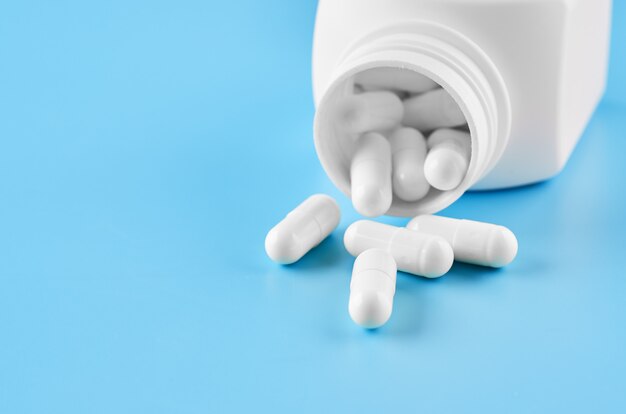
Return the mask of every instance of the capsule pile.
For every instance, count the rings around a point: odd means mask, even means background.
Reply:
[[[461,184],[467,172],[471,154],[471,142],[465,118],[460,108],[450,94],[429,78],[414,71],[391,68],[374,68],[355,75],[354,93],[343,98],[338,104],[333,120],[337,129],[357,138],[350,168],[351,194],[353,205],[358,212],[367,217],[375,217],[387,213],[394,195],[401,200],[415,202],[425,197],[432,188],[442,191],[453,190]],[[391,183],[387,172],[391,170]]]
[[[376,328],[383,325],[391,317],[397,270],[418,276],[433,278],[441,277],[451,269],[454,260],[473,264],[498,268],[508,265],[515,258],[518,248],[517,239],[508,228],[488,223],[429,215],[420,215],[411,220],[406,227],[398,227],[367,220],[361,220],[351,224],[344,233],[344,245],[349,254],[356,257],[350,288],[349,313],[354,322],[366,328]],[[265,248],[269,257],[278,263],[289,264],[296,262],[334,231],[340,220],[340,209],[336,202],[327,195],[317,194],[308,198],[291,212],[269,232],[265,240]]]
[[[450,191],[458,187],[466,176],[471,156],[471,143],[465,117],[453,98],[434,81],[413,71],[390,68],[375,68],[355,75],[354,92],[338,103],[334,116],[337,128],[356,138],[350,165],[351,197],[355,210],[365,217],[376,217],[387,213],[395,197],[406,202],[423,200],[431,190]],[[351,224],[344,233],[344,247],[355,258],[348,302],[349,315],[356,324],[371,329],[385,325],[392,313],[397,271],[429,278],[441,277],[450,270],[454,260],[483,266],[502,267],[513,261],[518,251],[517,239],[507,227],[487,223],[428,215],[414,217],[405,227],[397,227],[368,220],[361,220]],[[265,241],[266,254],[277,263],[288,264],[296,262],[333,232],[339,224],[341,213],[337,202],[327,195],[317,194],[305,200],[269,231]]]

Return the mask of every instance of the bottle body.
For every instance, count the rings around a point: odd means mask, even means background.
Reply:
[[[604,91],[606,75],[611,2],[607,0],[549,0],[532,2],[516,0],[487,1],[431,0],[390,0],[383,2],[372,0],[320,0],[315,33],[313,63],[314,94],[318,111],[316,118],[316,149],[325,169],[335,184],[347,193],[341,181],[341,164],[332,153],[339,151],[350,157],[350,143],[329,144],[321,134],[329,135],[323,114],[326,106],[332,106],[330,95],[337,93],[354,74],[369,68],[385,66],[414,70],[431,77],[453,96],[466,116],[472,138],[472,155],[468,177],[455,193],[434,195],[408,206],[394,200],[390,214],[404,216],[434,212],[446,207],[468,189],[493,189],[517,186],[545,180],[557,174],[564,166]]]

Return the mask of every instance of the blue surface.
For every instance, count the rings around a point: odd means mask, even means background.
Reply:
[[[626,193],[626,25],[626,2],[616,0],[611,77],[607,94],[563,174],[547,183],[509,191],[467,194],[444,213],[509,225],[519,237],[520,251],[517,261],[501,272],[460,265],[439,281],[399,275],[394,314],[389,324],[375,333],[353,326],[346,311],[352,258],[343,250],[340,234],[357,217],[347,200],[328,181],[317,161],[311,136],[313,109],[310,85],[310,52],[315,6],[314,1],[245,1],[233,2],[79,2],[7,1],[0,4],[0,413],[321,412],[474,412],[478,413],[581,412],[626,412]],[[338,198],[345,213],[337,233],[297,264],[286,268],[270,263],[263,251],[264,233],[292,207],[312,192],[326,192]]]

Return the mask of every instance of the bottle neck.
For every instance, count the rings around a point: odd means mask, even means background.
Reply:
[[[318,155],[331,180],[346,194],[350,194],[350,184],[348,170],[354,138],[341,136],[341,132],[332,126],[332,111],[336,104],[343,96],[352,93],[354,75],[362,71],[379,67],[390,67],[415,71],[432,79],[444,88],[456,101],[466,118],[471,136],[471,155],[468,171],[463,181],[456,189],[448,191],[431,191],[424,199],[413,202],[407,202],[394,198],[389,214],[400,216],[410,216],[436,212],[450,205],[494,167],[506,147],[509,135],[511,114],[508,93],[504,82],[497,69],[481,49],[464,36],[441,25],[423,22],[410,22],[389,27],[370,33],[348,48],[333,73],[331,82],[326,88],[318,106],[315,124],[315,139]]]

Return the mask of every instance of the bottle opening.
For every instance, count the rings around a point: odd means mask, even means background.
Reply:
[[[399,127],[407,126],[419,130],[426,139],[442,129],[454,131],[458,136],[466,135],[466,165],[458,156],[453,168],[449,169],[450,178],[441,174],[442,182],[433,185],[423,197],[415,198],[394,192],[387,215],[410,216],[435,213],[450,205],[485,175],[495,165],[506,145],[510,126],[510,106],[506,89],[497,69],[475,45],[459,34],[441,26],[424,23],[383,29],[363,39],[348,50],[337,66],[328,84],[324,86],[318,102],[314,131],[316,149],[320,160],[329,177],[338,188],[351,198],[351,163],[358,146],[357,142],[363,134],[373,130],[388,138]],[[362,117],[363,107],[370,111],[371,117]],[[458,149],[460,143],[446,145]],[[459,170],[463,170],[463,177],[459,183]],[[403,112],[398,119],[398,104]]]
[[[467,136],[466,159],[461,158],[455,165],[440,166],[438,174],[449,182],[452,175],[452,187],[429,183],[426,194],[408,197],[394,184],[391,207],[386,214],[404,216],[436,211],[456,200],[468,187],[467,178],[472,160],[472,134],[469,120],[451,93],[440,83],[425,73],[399,66],[376,66],[362,70],[358,70],[338,82],[319,107],[316,125],[316,141],[320,158],[333,182],[347,195],[351,196],[350,166],[361,137],[368,132],[376,132],[388,139],[399,129],[410,128],[419,131],[426,144],[436,131],[456,131],[459,137]],[[359,97],[365,100],[378,94],[379,102],[359,102]],[[393,111],[401,103],[402,114]],[[387,95],[392,93],[396,98],[396,102]],[[418,168],[424,169],[424,159]]]

